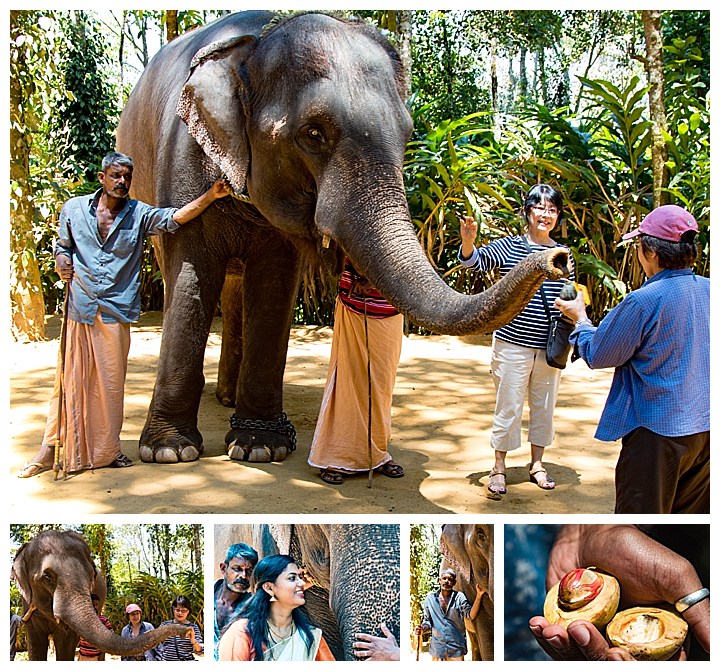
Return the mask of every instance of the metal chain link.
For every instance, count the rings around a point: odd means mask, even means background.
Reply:
[[[296,431],[294,426],[284,411],[279,418],[274,420],[240,419],[234,412],[230,418],[230,425],[232,429],[257,430],[269,431],[288,436],[290,440],[289,452],[296,451]]]

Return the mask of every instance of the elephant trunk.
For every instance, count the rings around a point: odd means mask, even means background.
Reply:
[[[342,170],[330,171],[321,185],[316,212],[316,224],[321,234],[329,235],[337,241],[359,271],[375,285],[387,300],[417,324],[435,333],[458,335],[489,333],[505,325],[522,311],[545,279],[558,279],[569,274],[567,249],[557,248],[531,254],[514,268],[500,281],[480,294],[468,295],[456,292],[447,285],[430,264],[417,239],[407,205],[400,168],[387,164],[357,167],[354,174],[368,174],[374,176],[372,185],[367,182],[357,185],[352,180],[347,189],[332,188],[332,182],[347,184],[341,177]]]
[[[330,589],[330,606],[336,616],[340,629],[346,660],[357,660],[352,649],[358,633],[368,633],[374,636],[384,636],[379,624],[384,623],[399,641],[399,596],[400,588],[399,545],[399,531],[397,525],[362,525],[373,528],[371,534],[367,528],[351,525],[333,525],[333,531],[328,536],[330,540],[330,555],[333,559],[333,579]],[[372,547],[358,547],[358,539],[367,537],[372,536]]]
[[[54,602],[54,614],[55,618],[63,621],[94,647],[109,654],[128,656],[138,655],[156,646],[169,637],[175,635],[184,636],[188,629],[186,625],[174,624],[160,627],[135,638],[124,638],[107,629],[100,620],[92,605],[89,594],[72,594],[66,595],[56,592]]]

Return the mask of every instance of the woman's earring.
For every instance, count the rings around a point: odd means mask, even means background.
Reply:
[[[269,601],[272,602],[276,602],[277,600],[274,595],[275,594],[271,594],[270,597]]]

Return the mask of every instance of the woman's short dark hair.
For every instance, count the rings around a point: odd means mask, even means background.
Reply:
[[[561,225],[564,215],[563,201],[561,193],[548,184],[541,183],[533,186],[528,192],[525,198],[521,211],[521,216],[527,224],[529,221],[529,212],[532,207],[547,201],[553,204],[558,212],[556,227]]]
[[[263,661],[263,646],[270,647],[267,624],[270,607],[270,596],[262,587],[266,582],[274,583],[290,564],[297,564],[296,560],[290,555],[268,555],[258,562],[253,571],[252,581],[255,593],[243,610],[242,616],[248,619],[247,631],[252,640],[255,653],[255,661]],[[312,651],[314,638],[309,620],[301,608],[295,608],[292,612],[293,621],[305,642],[308,654]]]
[[[189,612],[192,610],[191,605],[189,598],[183,595],[178,595],[173,601],[171,605],[173,609],[177,607],[187,608]]]
[[[671,241],[641,233],[639,237],[644,253],[653,252],[658,260],[658,264],[661,269],[681,269],[693,267],[698,255],[698,248],[695,239],[696,231],[686,231],[678,242]]]

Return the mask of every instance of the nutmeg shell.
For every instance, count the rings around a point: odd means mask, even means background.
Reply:
[[[687,636],[688,624],[683,618],[666,608],[645,606],[632,608],[618,612],[607,627],[606,635],[611,645],[625,649],[637,660],[654,660],[659,661],[671,659],[679,650]]]
[[[552,587],[547,593],[544,606],[544,615],[550,624],[558,624],[566,628],[571,621],[579,620],[588,621],[600,629],[604,628],[616,613],[620,598],[620,587],[618,582],[613,576],[599,571],[593,567],[586,569],[575,569],[564,576],[562,580]]]

